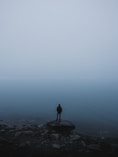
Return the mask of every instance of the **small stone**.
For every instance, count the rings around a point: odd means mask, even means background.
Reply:
[[[6,139],[2,137],[0,137],[0,143],[7,143],[8,142],[7,139]]]
[[[86,144],[82,139],[81,144],[82,147],[86,147]]]
[[[26,145],[30,146],[31,144],[31,142],[30,141],[26,141]]]
[[[51,137],[53,140],[58,140],[59,138],[59,134],[52,134]]]
[[[52,148],[56,149],[60,149],[62,147],[58,144],[52,144]]]
[[[37,126],[39,127],[37,128],[41,128],[45,125],[41,124]]]
[[[22,134],[22,132],[16,132],[14,136],[17,137],[21,136]]]
[[[71,135],[70,137],[72,141],[77,140],[81,137],[80,136],[75,134],[76,135]]]
[[[1,133],[5,132],[5,129],[1,129],[0,131]]]
[[[21,148],[25,147],[27,145],[24,143],[20,143],[19,146]]]
[[[100,145],[98,144],[91,144],[86,147],[90,150],[92,150],[99,151],[100,149]]]
[[[33,133],[33,131],[24,131],[23,133],[26,135],[32,135]]]
[[[100,138],[103,140],[106,138],[103,136]]]

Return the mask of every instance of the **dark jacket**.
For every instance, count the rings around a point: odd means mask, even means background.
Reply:
[[[62,107],[59,105],[57,108],[57,112],[60,113],[62,112]]]

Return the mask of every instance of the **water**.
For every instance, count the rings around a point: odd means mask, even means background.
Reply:
[[[107,135],[113,135],[117,136],[118,128],[117,123],[118,125],[118,86],[117,82],[110,81],[104,80],[105,81],[87,80],[80,80],[73,81],[54,81],[50,80],[46,81],[42,80],[0,80],[0,119],[10,118],[15,119],[20,118],[39,119],[45,121],[52,120],[56,118],[56,107],[58,103],[62,104],[63,109],[62,118],[70,120],[74,122],[81,132],[92,134]]]

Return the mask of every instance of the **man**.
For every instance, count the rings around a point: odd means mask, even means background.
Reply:
[[[60,121],[59,122],[61,121],[61,116],[62,108],[60,104],[58,104],[57,109],[57,117],[56,121]]]

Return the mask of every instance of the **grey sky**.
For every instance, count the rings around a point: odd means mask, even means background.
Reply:
[[[58,78],[75,80],[79,78],[103,78],[118,79],[118,10],[118,0],[0,0],[0,78],[14,78],[18,77],[23,78],[54,78],[54,79]]]

